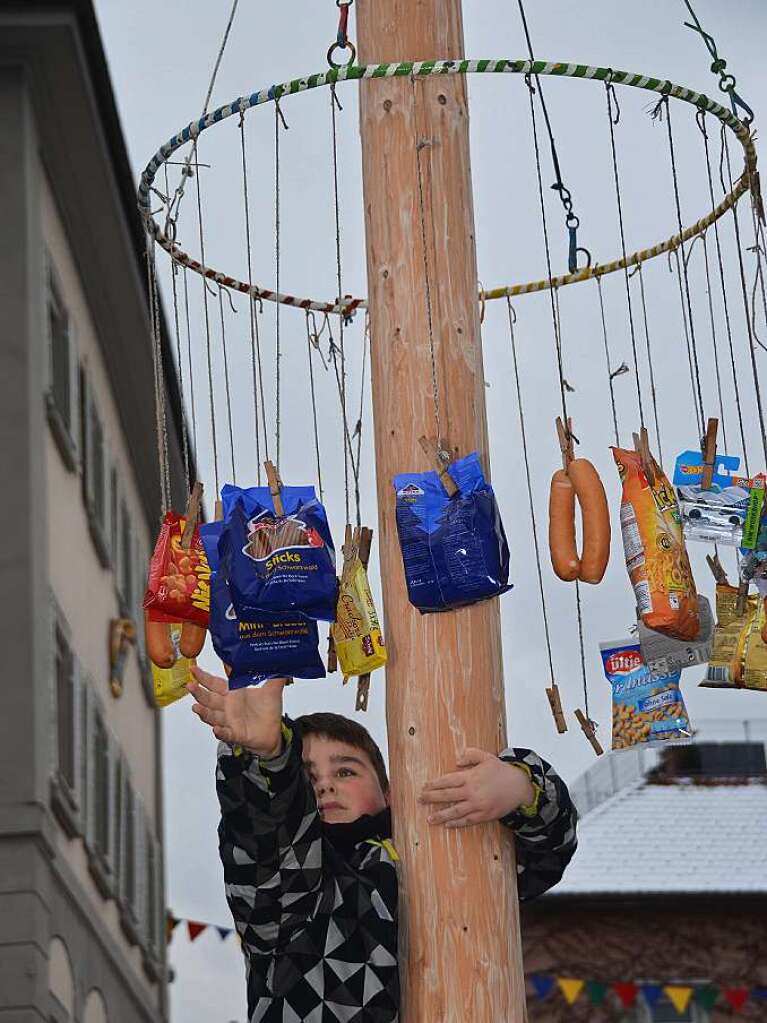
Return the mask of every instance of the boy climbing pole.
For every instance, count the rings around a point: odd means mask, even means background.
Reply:
[[[380,750],[362,726],[337,714],[319,713],[289,721],[282,713],[283,680],[269,680],[260,686],[229,691],[227,681],[194,668],[196,682],[188,687],[196,701],[192,709],[220,740],[216,785],[222,812],[219,839],[227,897],[246,955],[249,1023],[286,1023],[292,1021],[367,1023],[396,1023],[399,1009],[397,950],[397,853],[392,842],[388,778]],[[559,880],[576,847],[576,814],[565,785],[549,765],[528,749],[507,749],[497,756],[470,748],[458,759],[457,770],[426,785],[420,796],[432,824],[455,828],[499,820],[513,831],[516,849],[519,897],[524,900],[542,893]]]

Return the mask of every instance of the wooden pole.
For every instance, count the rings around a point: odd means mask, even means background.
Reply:
[[[396,843],[401,856],[401,971],[403,983],[403,1023],[522,1023],[526,1019],[512,836],[497,823],[455,831],[430,826],[416,795],[426,781],[455,768],[456,756],[470,745],[497,752],[506,742],[499,609],[497,599],[453,612],[421,616],[408,602],[396,532],[392,476],[401,470],[434,468],[418,439],[437,436],[426,293],[430,295],[443,444],[449,438],[452,456],[478,450],[487,469],[487,435],[469,152],[466,86],[462,75],[422,80],[386,79],[361,82],[361,123],[380,546],[387,643],[387,715]],[[461,0],[357,0],[359,63],[436,58],[457,59],[463,55]],[[417,153],[421,162],[420,190]]]

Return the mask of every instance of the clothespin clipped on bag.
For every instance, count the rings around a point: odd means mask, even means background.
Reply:
[[[559,734],[564,734],[567,730],[567,726],[561,704],[558,687],[552,680],[552,686],[545,689],[552,714]]]
[[[203,491],[203,484],[199,481],[195,481],[188,499],[184,517],[185,517],[185,526],[182,534],[181,543],[182,550],[189,550],[195,529],[199,520],[201,502]]]
[[[573,441],[577,442],[577,439],[572,432],[572,419],[568,416],[566,428],[561,417],[557,417],[555,422],[563,464],[563,469],[567,471],[571,462],[574,458],[574,452]]]
[[[746,614],[749,589],[749,580],[742,580],[739,582],[736,609],[736,613],[739,618]]]
[[[706,555],[706,561],[718,585],[730,585],[725,571],[719,559],[718,554],[714,555]]]
[[[648,436],[646,428],[642,427],[639,432],[632,435],[634,444],[635,451],[640,454],[643,470],[648,483],[652,487],[655,483],[655,462],[650,452],[649,445]]]
[[[366,673],[358,677],[355,710],[363,711],[367,710],[371,677],[370,673]],[[362,527],[361,532],[358,551],[360,560],[364,568],[367,570],[371,549],[373,534],[373,530],[367,527]]]
[[[284,516],[284,508],[281,496],[281,490],[283,485],[277,467],[270,460],[266,460],[264,465],[276,515],[280,516]]]
[[[580,709],[576,709],[574,713],[581,726],[583,731],[595,752],[598,756],[603,754],[603,749],[596,736],[595,729],[595,723],[586,716]]]
[[[707,428],[705,436],[702,440],[703,466],[703,471],[702,488],[706,490],[712,489],[713,476],[715,468],[717,447],[716,442],[718,426],[719,421],[715,418],[709,418],[707,424]]]
[[[422,436],[418,441],[424,451],[432,460],[441,482],[449,497],[453,496],[458,492],[458,488],[448,471],[451,459],[449,453],[442,445],[439,440]]]

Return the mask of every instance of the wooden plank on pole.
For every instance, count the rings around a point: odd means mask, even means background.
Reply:
[[[400,854],[402,1023],[524,1022],[525,1011],[513,841],[498,823],[451,831],[428,825],[426,809],[416,799],[424,782],[455,769],[456,757],[470,745],[497,752],[506,743],[499,602],[495,599],[445,614],[422,615],[408,603],[397,536],[392,478],[396,472],[433,467],[419,446],[419,437],[451,438],[450,457],[477,451],[485,468],[488,464],[485,388],[480,330],[465,76],[383,78],[359,83],[381,572],[387,649],[386,698],[395,841]],[[463,36],[460,0],[357,0],[359,63],[463,57]]]

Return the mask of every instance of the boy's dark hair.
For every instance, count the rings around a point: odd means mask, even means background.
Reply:
[[[298,717],[294,722],[299,728],[302,735],[318,735],[325,738],[346,743],[365,753],[371,762],[384,794],[389,791],[389,782],[386,768],[381,751],[364,726],[342,715],[329,712],[318,712]]]

